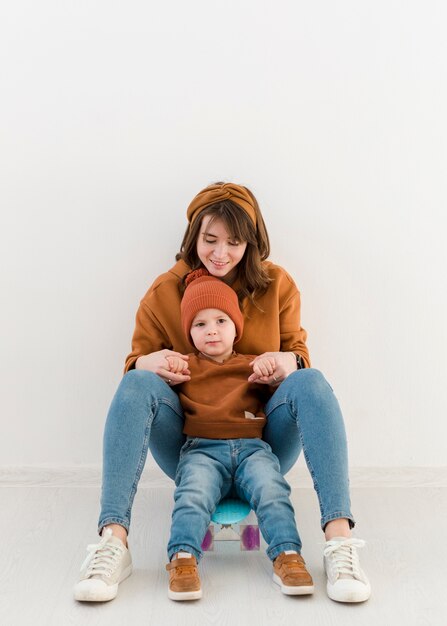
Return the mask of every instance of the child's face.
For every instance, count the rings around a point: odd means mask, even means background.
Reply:
[[[235,324],[225,312],[217,309],[205,309],[198,312],[193,320],[190,331],[195,347],[202,353],[214,360],[219,362],[223,362],[232,354],[234,341],[236,334]]]

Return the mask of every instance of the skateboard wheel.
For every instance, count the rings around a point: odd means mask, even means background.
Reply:
[[[214,545],[213,528],[209,527],[206,532],[204,538],[202,542],[201,547],[203,551],[213,551],[214,549]]]
[[[251,551],[252,550],[260,550],[260,536],[259,527],[254,525],[240,525],[240,542],[241,550]]]

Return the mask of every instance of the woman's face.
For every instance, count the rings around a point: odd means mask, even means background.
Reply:
[[[197,242],[197,253],[202,263],[211,275],[228,281],[233,279],[235,275],[235,268],[241,260],[245,252],[248,243],[237,241],[231,238],[222,220],[215,218],[209,226],[212,215],[208,215],[203,218]]]

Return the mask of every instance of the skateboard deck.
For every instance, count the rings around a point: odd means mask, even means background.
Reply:
[[[202,549],[205,551],[210,551],[214,549],[214,541],[239,541],[241,550],[260,550],[260,538],[259,529],[257,523],[251,523],[241,524],[252,512],[251,508],[247,502],[236,498],[224,498],[217,506],[211,517],[211,523],[206,533],[202,543]],[[218,532],[215,532],[215,525],[220,525]]]

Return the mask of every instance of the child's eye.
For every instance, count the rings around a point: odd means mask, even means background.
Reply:
[[[204,323],[202,322],[198,322],[194,324],[195,327],[199,327],[204,326]]]
[[[218,318],[218,323],[221,324],[226,322],[226,319],[224,318],[220,318],[219,320]]]

